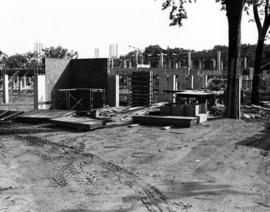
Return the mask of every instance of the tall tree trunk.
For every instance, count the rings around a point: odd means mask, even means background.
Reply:
[[[226,107],[226,116],[230,118],[240,118],[239,85],[237,85],[236,80],[240,77],[241,73],[240,64],[241,59],[240,56],[241,34],[241,27],[242,13],[244,2],[244,0],[228,0],[224,3],[226,3],[227,16],[229,28],[229,39],[228,62],[227,86]]]
[[[254,69],[252,86],[251,101],[252,104],[259,104],[259,89],[260,85],[261,63],[262,56],[264,44],[265,35],[263,33],[259,33],[256,50],[255,56]]]

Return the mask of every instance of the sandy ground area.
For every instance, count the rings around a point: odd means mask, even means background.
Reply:
[[[195,212],[200,211],[255,211],[270,211],[270,156],[268,152],[270,148],[270,130],[265,129],[264,123],[257,121],[238,121],[227,119],[217,119],[187,129],[173,128],[165,131],[156,126],[140,126],[129,128],[124,124],[119,126],[111,125],[110,127],[89,132],[78,132],[54,127],[48,124],[42,124],[30,125],[18,123],[0,123],[0,211],[11,212],[15,211],[26,212],[38,211],[55,212],[105,212],[150,211],[154,212],[179,211]]]
[[[146,126],[128,127],[129,115],[123,114],[115,122],[109,123],[107,128],[97,130],[89,132],[81,132],[58,128],[48,124],[30,124],[0,122],[0,212],[109,212],[148,211],[152,212],[183,211],[193,212],[208,211],[225,212],[244,211],[251,212],[270,211],[270,130],[265,128],[264,122],[259,120],[239,121],[227,119],[217,119],[187,129],[173,128],[165,131],[156,126]],[[0,104],[0,109],[32,110],[33,106],[33,97],[31,93],[13,93],[10,100],[11,104],[7,105]]]

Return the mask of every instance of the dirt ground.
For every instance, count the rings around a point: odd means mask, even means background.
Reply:
[[[0,123],[0,211],[11,212],[17,211],[22,212],[42,211],[47,212],[108,212],[149,211],[153,212],[182,211],[194,212],[207,211],[227,212],[236,211],[270,211],[270,156],[268,152],[270,148],[270,131],[265,128],[264,122],[256,120],[248,121],[243,120],[239,121],[227,119],[217,119],[189,128],[173,128],[165,131],[156,126],[140,126],[129,128],[126,122],[120,125],[111,125],[106,128],[88,132],[81,132],[58,128],[47,124]]]

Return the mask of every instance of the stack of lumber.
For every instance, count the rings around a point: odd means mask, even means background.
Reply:
[[[63,117],[74,115],[77,112],[73,111],[57,110],[34,110],[27,112],[20,115],[16,118],[18,121],[34,123],[35,122],[41,123],[42,122],[47,122],[51,119]]]
[[[22,114],[23,112],[23,111],[7,110],[0,110],[0,121],[10,121],[14,119],[18,116]]]

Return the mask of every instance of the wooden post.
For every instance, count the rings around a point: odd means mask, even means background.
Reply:
[[[8,104],[9,102],[9,83],[8,74],[4,73],[3,76],[3,102],[4,104]]]

